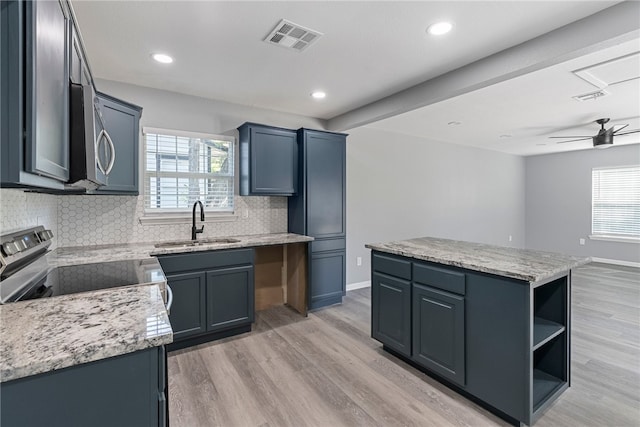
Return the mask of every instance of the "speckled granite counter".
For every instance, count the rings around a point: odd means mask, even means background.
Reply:
[[[172,342],[172,330],[158,285],[143,285],[76,294],[53,298],[47,298],[0,305],[0,382],[7,381],[123,354]]]
[[[364,246],[377,251],[468,269],[531,282],[539,282],[570,270],[578,266],[590,262],[590,258],[581,258],[556,253],[528,250],[437,238],[424,237],[394,242],[368,244]]]
[[[160,265],[153,257],[157,255],[286,244],[312,241],[311,237],[288,233],[260,235],[233,236],[234,242],[222,243],[201,243],[196,246],[158,247],[153,243],[144,243],[58,248],[15,275],[43,274],[57,267],[128,260],[139,260],[141,274],[134,286],[127,286],[0,305],[0,383],[11,380],[123,354],[150,347],[172,343],[173,334],[163,300],[164,278],[159,282],[147,270]]]
[[[287,244],[312,241],[312,237],[289,233],[272,233],[274,234],[230,236],[238,242],[222,243],[204,243],[194,246],[156,247],[157,243],[138,243],[59,248],[47,255],[49,262],[60,266],[85,263],[104,262],[126,259],[137,259],[146,258],[158,255],[204,251]]]

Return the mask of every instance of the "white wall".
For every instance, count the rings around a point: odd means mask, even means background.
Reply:
[[[640,145],[615,146],[602,150],[582,150],[548,155],[532,156],[526,158],[526,247],[530,249],[538,249],[626,262],[640,262],[640,244],[636,243],[591,240],[587,237],[591,234],[591,202],[592,168],[597,167],[626,166],[640,163]],[[584,238],[586,243],[583,247],[579,243],[579,238]]]
[[[385,132],[364,127],[350,131],[347,141],[347,284],[370,280],[370,251],[363,246],[369,243],[427,236],[448,238],[524,248],[524,158],[496,152],[443,143],[401,134]],[[356,266],[356,257],[363,257],[362,267]],[[509,243],[509,234],[514,239]]]

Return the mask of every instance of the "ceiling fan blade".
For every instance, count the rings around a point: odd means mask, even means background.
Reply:
[[[588,136],[582,135],[584,136],[551,136],[547,138],[555,139],[559,139],[576,138],[583,138],[587,139],[592,137],[593,136]]]
[[[613,131],[614,134],[618,134],[622,129],[624,129],[630,125],[628,124],[624,124],[626,125],[623,125],[619,128],[618,129]]]
[[[619,133],[615,133],[613,134],[617,136],[631,134],[640,132],[640,129],[634,129],[636,130],[632,130],[624,132]]]
[[[573,142],[579,141],[588,140],[592,139],[592,137],[582,137],[584,138],[575,139],[564,141],[558,141],[557,143],[559,144]],[[552,136],[551,138],[553,138]]]

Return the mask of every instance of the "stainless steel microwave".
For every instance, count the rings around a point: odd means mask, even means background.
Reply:
[[[103,122],[98,99],[92,86],[70,83],[70,173],[69,186],[92,190],[107,184],[107,179],[115,161],[115,147],[105,127]]]

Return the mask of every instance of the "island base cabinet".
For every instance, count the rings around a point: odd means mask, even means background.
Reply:
[[[411,285],[409,281],[378,273],[372,273],[372,337],[394,350],[407,357],[411,357],[411,312],[410,308],[411,302]]]
[[[45,426],[49,427],[88,426],[96,427],[129,426],[167,426],[167,413],[165,356],[164,347],[157,347],[99,361],[74,366],[51,372],[23,378],[0,384],[0,426]]]
[[[428,287],[413,284],[413,360],[417,363],[460,385],[465,385],[465,310],[464,297]]]

